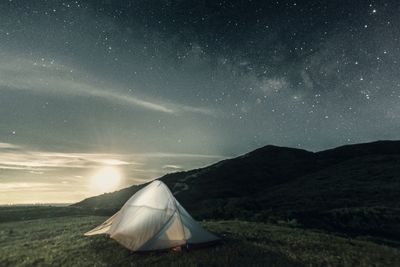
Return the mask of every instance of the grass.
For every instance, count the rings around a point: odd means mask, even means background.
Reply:
[[[400,249],[379,244],[369,241],[346,238],[315,231],[276,225],[252,222],[236,221],[212,221],[202,222],[203,226],[223,238],[223,242],[216,246],[184,252],[169,252],[141,254],[128,251],[113,240],[103,236],[84,237],[83,233],[104,221],[107,216],[78,215],[74,215],[25,220],[17,216],[14,221],[6,220],[0,221],[0,266],[153,266],[400,266]]]

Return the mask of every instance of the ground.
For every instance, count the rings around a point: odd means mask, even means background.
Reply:
[[[241,221],[207,221],[201,222],[204,227],[221,237],[223,241],[219,245],[187,252],[133,253],[124,248],[114,241],[104,236],[84,237],[83,233],[103,222],[108,217],[77,214],[66,215],[67,212],[52,213],[58,216],[52,217],[40,210],[46,218],[39,218],[33,219],[28,216],[23,217],[23,207],[12,213],[4,213],[0,207],[0,266],[156,266],[400,266],[400,249],[386,245],[376,243],[366,239],[342,237],[327,233],[287,226]]]

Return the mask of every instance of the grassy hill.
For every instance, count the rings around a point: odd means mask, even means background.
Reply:
[[[400,240],[400,141],[380,141],[378,142],[345,146],[315,153],[299,149],[271,146],[261,148],[239,157],[222,161],[204,168],[183,172],[169,174],[159,178],[167,184],[178,200],[196,219],[237,219],[275,223],[279,221],[289,221],[301,227],[322,229],[354,235],[372,235],[389,238],[396,242]],[[105,210],[111,213],[119,209],[128,198],[145,185],[138,185],[111,193],[87,199],[74,205],[76,207]]]
[[[4,208],[0,207],[0,266],[283,266],[400,266],[400,249],[376,243],[364,238],[346,238],[315,231],[281,225],[241,221],[206,221],[200,222],[204,227],[223,238],[223,242],[215,246],[184,252],[133,253],[121,246],[113,240],[105,236],[86,237],[82,234],[104,221],[108,217],[77,214],[75,208],[57,207],[30,207]],[[25,213],[39,217],[35,219],[22,218]]]

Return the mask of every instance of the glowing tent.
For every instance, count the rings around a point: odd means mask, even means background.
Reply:
[[[85,234],[87,236],[101,234],[106,234],[127,248],[133,251],[146,251],[167,249],[184,245],[205,243],[218,240],[218,238],[202,228],[176,200],[168,188],[163,182],[156,180],[132,196],[123,206],[120,210],[102,224]]]

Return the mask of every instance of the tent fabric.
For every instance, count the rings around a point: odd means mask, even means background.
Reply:
[[[156,180],[132,196],[123,206],[120,210],[102,224],[85,234],[87,236],[102,234],[106,234],[127,248],[133,251],[146,251],[167,249],[187,244],[198,244],[218,240],[218,238],[201,227],[178,202],[174,197],[168,188],[163,182]]]

